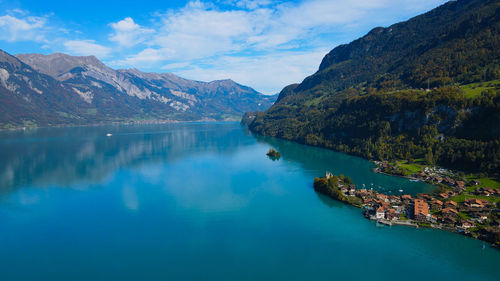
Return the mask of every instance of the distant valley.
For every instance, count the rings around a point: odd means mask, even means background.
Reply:
[[[241,85],[231,80],[220,80],[209,82],[202,82],[185,79],[169,73],[146,73],[136,69],[118,70],[110,68],[93,56],[80,57],[57,53],[49,55],[33,54],[21,54],[14,56],[0,50],[0,128],[64,125],[80,125],[115,122],[125,122],[212,121],[238,120],[246,111],[265,110],[271,106],[277,97],[264,95],[249,87]]]

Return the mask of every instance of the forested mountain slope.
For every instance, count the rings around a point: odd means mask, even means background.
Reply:
[[[365,36],[348,44],[335,47],[322,61],[318,71],[300,84],[290,85],[281,92],[278,100],[268,111],[245,115],[244,120],[254,132],[279,137],[313,145],[323,146],[373,159],[394,159],[425,158],[429,162],[465,170],[497,172],[500,168],[500,56],[500,1],[461,0],[449,2],[429,12],[386,28],[375,28]]]

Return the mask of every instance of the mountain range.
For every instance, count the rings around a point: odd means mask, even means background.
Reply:
[[[169,73],[146,73],[136,69],[118,70],[110,68],[93,56],[74,56],[58,53],[48,55],[36,54],[21,54],[14,56],[0,50],[0,128],[8,128],[24,126],[77,125],[111,122],[173,121],[220,120],[237,120],[245,111],[264,110],[271,106],[277,96],[265,96],[251,88],[239,84],[231,80],[220,80],[209,82],[202,82],[185,79]]]
[[[361,38],[335,48],[324,57],[317,72],[307,78],[301,83],[287,86],[280,93],[276,103],[268,111],[247,113],[242,120],[255,133],[287,139],[311,145],[321,146],[376,160],[423,159],[429,164],[438,164],[463,170],[497,173],[500,169],[500,1],[488,0],[459,0],[448,2],[426,13],[385,28],[377,27]]]

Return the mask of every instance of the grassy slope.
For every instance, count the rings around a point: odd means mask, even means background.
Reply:
[[[491,80],[493,81],[481,82],[467,84],[460,86],[461,90],[463,90],[464,93],[467,98],[472,98],[476,97],[480,94],[485,91],[492,90],[500,89],[500,80]]]

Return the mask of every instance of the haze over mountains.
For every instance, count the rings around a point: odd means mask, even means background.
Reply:
[[[146,73],[135,69],[115,70],[107,66],[93,56],[80,57],[57,53],[49,55],[33,54],[20,54],[15,57],[0,50],[0,128],[24,126],[39,126],[73,124],[86,124],[117,121],[152,121],[237,120],[245,111],[264,110],[271,106],[277,96],[267,96],[231,80],[222,80],[207,82],[188,80],[169,73]]]

